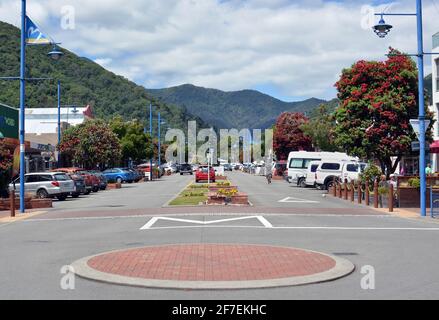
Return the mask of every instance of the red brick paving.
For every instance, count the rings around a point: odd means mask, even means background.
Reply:
[[[160,280],[189,281],[236,281],[277,279],[316,274],[332,269],[336,264],[335,260],[325,255],[292,248],[252,245],[194,244],[174,245],[139,248],[104,254],[91,258],[88,262],[88,266],[102,272],[123,276],[147,279]]]

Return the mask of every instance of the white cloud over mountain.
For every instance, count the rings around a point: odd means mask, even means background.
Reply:
[[[29,0],[28,14],[40,24],[41,28],[71,51],[90,58],[112,71],[147,87],[164,87],[186,83],[226,90],[237,90],[247,88],[272,88],[279,96],[301,98],[313,96],[331,98],[335,96],[333,86],[341,70],[360,59],[383,59],[389,45],[413,54],[416,50],[415,18],[394,17],[386,19],[396,27],[386,39],[380,39],[370,30],[364,30],[361,25],[364,15],[360,10],[368,1],[323,1],[319,0],[301,1],[273,0],[224,1],[214,0],[105,0],[47,0],[35,1]],[[426,52],[431,50],[431,35],[439,30],[439,0],[424,1],[425,37]],[[20,8],[17,0],[0,0],[0,19],[18,25]],[[71,5],[75,10],[75,30],[60,29],[61,7]],[[414,12],[415,1],[403,0],[390,6],[392,12]],[[388,3],[378,8],[387,8]]]

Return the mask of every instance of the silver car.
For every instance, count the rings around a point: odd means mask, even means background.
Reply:
[[[75,186],[74,182],[67,174],[60,172],[44,172],[42,173],[31,173],[25,175],[25,192],[35,195],[40,199],[57,197],[60,201],[64,201],[68,195],[75,191]],[[20,185],[20,177],[12,182],[9,186],[9,190],[18,190]]]

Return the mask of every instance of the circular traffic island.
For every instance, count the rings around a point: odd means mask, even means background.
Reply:
[[[81,277],[102,282],[133,286],[155,288],[190,289],[239,289],[262,288],[303,285],[334,280],[345,276],[354,271],[355,267],[349,260],[322,253],[296,248],[259,245],[229,244],[180,244],[174,245],[152,246],[108,252],[78,260],[72,264],[75,274]]]

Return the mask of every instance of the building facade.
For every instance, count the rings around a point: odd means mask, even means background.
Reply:
[[[436,121],[434,127],[434,140],[436,145],[439,140],[439,55],[432,55],[432,100],[431,111],[434,112]],[[432,153],[431,156],[432,163],[432,167],[435,172],[439,172],[439,157],[437,153]],[[433,35],[433,46],[432,52],[439,52],[439,32]]]

